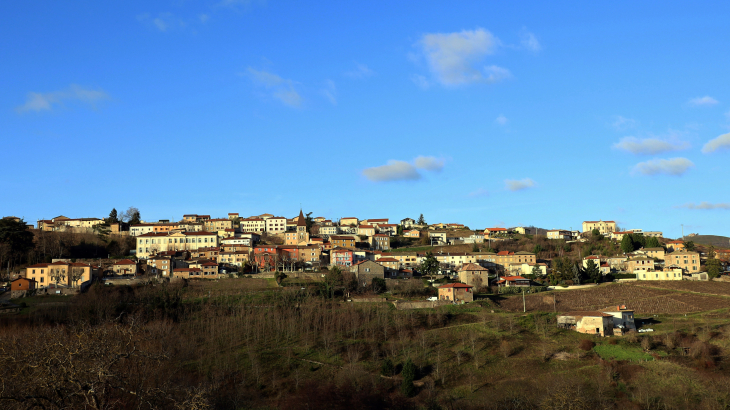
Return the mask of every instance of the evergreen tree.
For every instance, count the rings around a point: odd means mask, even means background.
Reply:
[[[413,363],[409,357],[404,365],[401,373],[402,377],[401,392],[407,397],[411,397],[415,395],[415,387],[413,383],[415,379],[416,373],[416,369]]]
[[[631,238],[630,234],[626,234],[623,238],[620,245],[621,249],[624,253],[629,253],[634,251],[635,250],[632,238]]]
[[[110,213],[108,218],[106,222],[110,224],[113,223],[119,223],[118,214],[117,209],[113,208]]]
[[[310,229],[314,223],[312,216],[311,218],[312,212],[308,212],[310,213],[307,213],[305,219],[307,233],[308,232],[310,231]]]
[[[716,254],[714,246],[710,246],[708,254],[707,267],[707,272],[710,279],[716,278],[720,276],[721,270],[720,261],[716,258]]]
[[[597,284],[600,279],[601,275],[599,265],[598,267],[592,259],[587,262],[586,266],[585,271],[586,276],[593,282]]]
[[[420,225],[426,225],[426,222],[424,218],[423,214],[420,214],[419,219],[418,217],[417,224]]]
[[[390,359],[386,359],[383,363],[381,367],[381,373],[382,375],[387,377],[391,377],[394,375],[395,369],[394,365]]]
[[[647,238],[645,247],[646,246],[648,248],[654,248],[661,247],[661,245],[657,238],[655,237],[649,237],[651,238]]]
[[[689,241],[684,243],[686,251],[695,251],[696,249],[696,247],[693,241]]]
[[[646,243],[646,237],[641,233],[633,233],[628,235],[632,238],[631,239],[633,244],[634,250],[640,249],[645,247]]]
[[[439,264],[438,260],[434,257],[432,252],[428,252],[420,267],[421,273],[422,275],[426,275],[430,276],[438,274],[439,270]]]

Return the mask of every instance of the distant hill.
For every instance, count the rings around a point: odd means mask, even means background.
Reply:
[[[713,235],[698,235],[690,237],[689,236],[685,237],[685,241],[691,241],[696,244],[707,245],[707,246],[712,245],[718,248],[730,248],[730,237]]]

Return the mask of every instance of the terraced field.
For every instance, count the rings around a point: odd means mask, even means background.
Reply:
[[[672,289],[670,282],[648,282],[640,284],[609,284],[581,290],[552,292],[548,294],[533,294],[526,297],[526,311],[553,311],[564,312],[576,310],[600,310],[611,306],[624,305],[635,310],[637,314],[676,314],[691,313],[726,308],[730,308],[730,297],[718,296],[726,293],[718,293],[718,288],[730,295],[730,286],[712,287],[703,287],[697,286],[698,282],[672,282],[677,289]],[[505,310],[517,312],[523,309],[522,297],[508,297],[500,302],[500,306]],[[654,284],[659,284],[666,289],[655,289]],[[699,294],[701,289],[714,294]],[[703,282],[707,285],[716,285],[716,282]]]

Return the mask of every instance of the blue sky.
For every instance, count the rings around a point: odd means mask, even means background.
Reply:
[[[729,4],[660,2],[596,4],[541,2],[385,2],[189,1],[151,2],[5,2],[0,5],[0,79],[0,121],[3,137],[0,214],[25,217],[29,222],[62,214],[71,217],[105,217],[112,208],[139,207],[144,220],[179,219],[185,213],[295,216],[300,208],[334,219],[346,216],[399,219],[424,214],[428,222],[460,222],[472,227],[534,225],[546,228],[578,228],[583,220],[616,220],[621,227],[664,231],[667,236],[678,237],[681,231],[730,236],[730,205],[725,182],[730,151],[730,54],[727,50]]]

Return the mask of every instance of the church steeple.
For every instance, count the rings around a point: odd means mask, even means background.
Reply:
[[[303,214],[303,212],[300,208],[300,213],[298,217],[297,223],[297,227],[304,226],[306,230],[306,223],[305,218]]]

